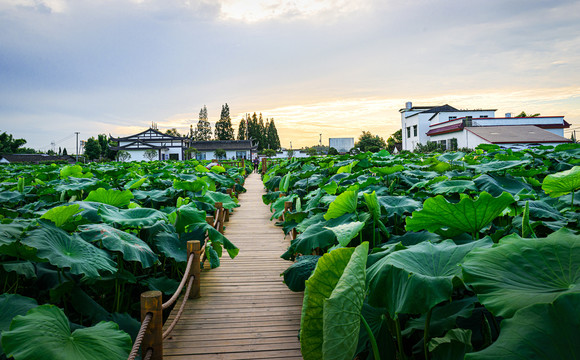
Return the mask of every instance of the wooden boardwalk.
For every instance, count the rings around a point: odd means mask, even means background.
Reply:
[[[220,267],[201,273],[201,299],[188,301],[182,317],[168,339],[164,341],[164,359],[302,359],[298,337],[303,293],[293,293],[284,285],[280,274],[291,264],[279,257],[288,247],[288,238],[284,239],[282,230],[269,221],[271,214],[268,206],[264,205],[261,198],[264,191],[259,175],[254,173],[247,178],[245,185],[247,192],[239,196],[241,207],[237,208],[226,224],[225,235],[241,250],[234,260],[230,259],[225,251]],[[174,309],[168,320],[168,325],[178,309]]]

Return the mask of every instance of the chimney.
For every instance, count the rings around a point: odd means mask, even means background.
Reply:
[[[505,113],[505,117],[507,118],[511,118],[511,113]]]
[[[412,102],[408,101],[410,102],[406,102],[406,110],[410,110],[412,107]]]

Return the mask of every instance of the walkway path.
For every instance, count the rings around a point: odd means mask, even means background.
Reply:
[[[280,259],[280,255],[285,251],[288,245],[288,238],[284,239],[283,232],[270,221],[269,207],[263,204],[261,197],[264,191],[259,175],[254,173],[247,178],[245,185],[247,192],[239,196],[241,206],[235,210],[226,226],[225,235],[240,248],[239,255],[232,261],[225,251],[220,267],[201,274],[201,299],[188,301],[182,317],[168,339],[164,343],[164,359],[302,359],[298,337],[302,300],[302,293],[293,293],[283,283],[280,274],[290,265],[287,261]],[[177,310],[169,318],[168,325]]]

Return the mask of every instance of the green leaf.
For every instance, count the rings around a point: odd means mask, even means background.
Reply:
[[[405,170],[404,166],[400,165],[395,165],[391,167],[373,167],[369,170],[372,172],[382,176],[389,175]]]
[[[175,179],[173,183],[173,187],[178,190],[182,190],[191,191],[195,193],[200,191],[202,195],[209,189],[209,184],[205,181],[201,179],[197,179],[193,181],[182,181]]]
[[[128,227],[137,228],[145,226],[150,226],[161,220],[168,221],[167,215],[160,211],[150,208],[121,209],[103,208],[99,208],[99,214],[106,223],[113,224],[117,224],[123,227]]]
[[[400,313],[411,314],[418,314],[425,313],[436,305],[450,298],[453,291],[454,278],[461,278],[461,270],[459,266],[466,254],[476,247],[490,247],[493,243],[490,237],[463,245],[457,245],[450,239],[437,244],[425,242],[412,246],[407,249],[394,252],[374,263],[368,270],[369,297],[368,301],[371,306],[386,308],[393,319]]]
[[[71,274],[85,275],[91,277],[98,277],[100,272],[106,272],[115,273],[116,269],[115,264],[106,252],[88,243],[82,239],[76,234],[72,236],[60,229],[53,226],[41,223],[39,228],[29,232],[28,236],[22,240],[23,244],[31,247],[37,249],[37,257],[48,260],[51,264],[60,268],[70,268]]]
[[[476,297],[470,297],[462,299],[450,301],[444,305],[433,307],[429,327],[429,333],[433,336],[443,336],[447,331],[456,327],[456,320],[460,317],[468,319],[471,316],[477,299]],[[426,318],[426,313],[421,316],[422,317],[409,319],[406,324],[405,329],[402,333],[404,335],[408,335],[414,330],[419,330],[424,331]]]
[[[325,229],[331,230],[335,235],[340,245],[344,247],[348,246],[348,245],[353,238],[355,238],[364,227],[366,223],[357,221],[353,221],[345,224],[340,224],[336,226],[332,227],[325,227]]]
[[[462,193],[466,192],[469,190],[477,192],[478,190],[474,182],[470,180],[449,180],[440,182],[431,185],[431,189],[434,194],[439,194]]]
[[[431,359],[436,360],[463,360],[466,354],[472,350],[471,340],[472,330],[456,329],[451,329],[444,337],[438,338],[434,338],[428,343],[428,347],[431,354]]]
[[[291,173],[288,173],[282,177],[279,188],[281,192],[286,193],[288,190],[290,181]]]
[[[132,180],[125,184],[124,188],[127,190],[131,190],[139,188],[140,186],[144,184],[147,179],[147,177],[143,177],[141,178]]]
[[[6,272],[14,272],[19,275],[21,275],[28,279],[36,278],[36,273],[35,268],[32,262],[28,261],[10,261],[6,262],[2,262],[1,264],[3,268]]]
[[[580,326],[580,293],[570,293],[560,295],[551,303],[534,304],[516,312],[513,318],[503,320],[501,324],[501,331],[498,339],[492,345],[481,351],[467,354],[465,360],[471,360],[499,359],[506,360],[533,359],[541,360],[564,359],[576,359],[580,357],[580,343],[578,339],[578,330]]]
[[[7,331],[13,318],[18,315],[24,315],[31,309],[38,306],[37,301],[34,299],[15,294],[2,294],[0,297],[0,341],[3,332]],[[0,346],[0,358],[4,353],[2,346]]]
[[[211,167],[210,171],[216,173],[222,173],[226,172],[226,169],[223,167],[219,165],[216,165]]]
[[[301,292],[305,290],[305,282],[312,274],[320,257],[316,255],[304,255],[297,257],[296,262],[286,269],[283,273],[284,278],[284,282],[288,287],[292,291],[297,292]]]
[[[351,360],[355,354],[359,336],[361,317],[361,310],[366,294],[365,282],[366,278],[366,263],[369,246],[368,242],[364,242],[356,248],[344,270],[330,297],[323,302],[323,342],[322,347],[323,359],[335,360]]]
[[[340,351],[352,351],[350,358],[354,355],[358,338],[358,326],[360,326],[360,313],[365,291],[365,283],[364,272],[369,244],[365,242],[356,248],[340,248],[326,254],[320,258],[313,274],[306,282],[302,312],[300,337],[302,354],[305,359],[329,359]],[[334,295],[333,300],[326,306],[327,299]],[[329,333],[333,331],[340,332],[340,337]],[[333,324],[339,324],[338,328],[331,330]],[[356,326],[352,321],[356,314]],[[327,346],[324,350],[329,354],[324,353],[323,346]],[[342,337],[348,334],[348,338]],[[325,320],[329,322],[324,325]],[[341,346],[340,342],[344,342]]]
[[[223,193],[211,191],[208,190],[203,197],[197,197],[197,198],[209,203],[213,205],[217,202],[222,202],[223,207],[226,209],[232,209],[241,206],[235,202],[229,195]]]
[[[529,164],[531,160],[513,160],[511,161],[493,161],[486,163],[482,163],[475,165],[469,166],[474,170],[479,173],[483,173],[499,171],[503,171],[511,168],[523,166]]]
[[[342,166],[337,170],[337,174],[346,173],[351,173],[353,168],[360,162],[356,160],[349,164]]]
[[[107,190],[103,188],[98,188],[98,189],[91,191],[85,200],[85,201],[89,201],[107,204],[117,207],[125,207],[129,205],[131,199],[135,198],[134,197],[130,190],[125,190],[123,191],[112,189]]]
[[[338,190],[338,185],[335,181],[331,181],[331,182],[321,187],[321,189],[328,193],[330,195],[335,195],[337,190]]]
[[[122,253],[125,260],[139,262],[143,268],[150,268],[157,260],[157,256],[146,243],[136,236],[121,230],[117,229],[105,224],[90,224],[79,226],[80,236],[86,241],[92,243],[99,242],[105,248],[111,251],[116,251]]]
[[[336,197],[336,198],[330,205],[328,210],[324,216],[324,220],[328,220],[336,218],[348,213],[355,213],[357,206],[357,191],[349,190],[351,191],[346,191]]]
[[[28,311],[27,315],[15,317],[11,324],[9,331],[3,332],[2,343],[8,356],[20,360],[34,360],[38,359],[51,360],[100,360],[104,358],[121,360],[127,359],[131,346],[131,337],[126,333],[118,330],[118,325],[112,322],[102,322],[90,328],[78,329],[71,333],[69,322],[62,310],[52,305],[42,305]]]
[[[175,225],[177,233],[181,233],[186,232],[187,227],[193,224],[198,223],[206,223],[206,212],[197,209],[192,206],[183,206],[177,210],[177,219]]]
[[[40,219],[46,219],[51,221],[58,227],[62,227],[62,225],[66,223],[70,220],[74,218],[77,214],[83,211],[77,203],[72,205],[67,205],[59,206],[52,208],[42,215]]]
[[[498,246],[487,249],[475,249],[467,256],[463,265],[463,271],[465,282],[472,286],[482,304],[496,316],[511,317],[516,311],[527,306],[538,303],[550,303],[563,293],[580,292],[580,236],[568,229],[563,228],[543,238],[525,239],[513,234],[501,239]]]
[[[446,233],[449,237],[460,234],[464,232],[474,235],[489,224],[497,217],[502,214],[505,208],[514,201],[512,195],[505,193],[496,198],[485,192],[482,192],[477,200],[473,200],[467,197],[462,198],[459,203],[455,204],[449,202],[441,195],[428,199],[424,202],[422,210],[413,212],[412,217],[408,218],[406,222],[406,231],[413,231],[426,230],[440,234]]]
[[[198,164],[195,168],[195,170],[198,172],[200,172],[205,173],[210,171],[204,166],[200,164]]]
[[[385,209],[386,213],[390,216],[394,214],[401,216],[408,212],[409,214],[418,209],[420,209],[422,204],[420,202],[405,196],[379,196],[378,199],[381,208]]]
[[[558,197],[580,189],[580,166],[574,166],[572,169],[557,173],[547,175],[544,179],[542,183],[542,188],[546,193],[552,197]]]
[[[157,277],[158,278],[150,277],[143,281],[144,284],[147,285],[150,290],[159,291],[166,295],[173,295],[177,291],[180,282],[172,279],[165,276]]]
[[[17,191],[3,191],[1,192],[0,193],[0,203],[17,203],[23,200],[25,196],[21,193]]]
[[[374,190],[371,194],[363,193],[364,199],[367,206],[374,220],[378,220],[380,217],[381,212],[380,211],[380,207],[379,203],[378,198],[375,191]]]

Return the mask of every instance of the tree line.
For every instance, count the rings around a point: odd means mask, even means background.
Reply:
[[[212,137],[211,126],[208,117],[207,107],[204,104],[199,113],[199,119],[195,128],[191,124],[189,136],[195,141],[230,140],[247,140],[251,139],[258,142],[258,150],[269,149],[279,150],[280,146],[280,141],[276,127],[273,118],[264,120],[261,112],[258,116],[254,111],[253,115],[247,114],[240,121],[236,138],[231,120],[229,105],[226,103],[221,110],[220,118],[215,125],[215,130]],[[177,130],[171,129],[166,133],[175,135]]]

